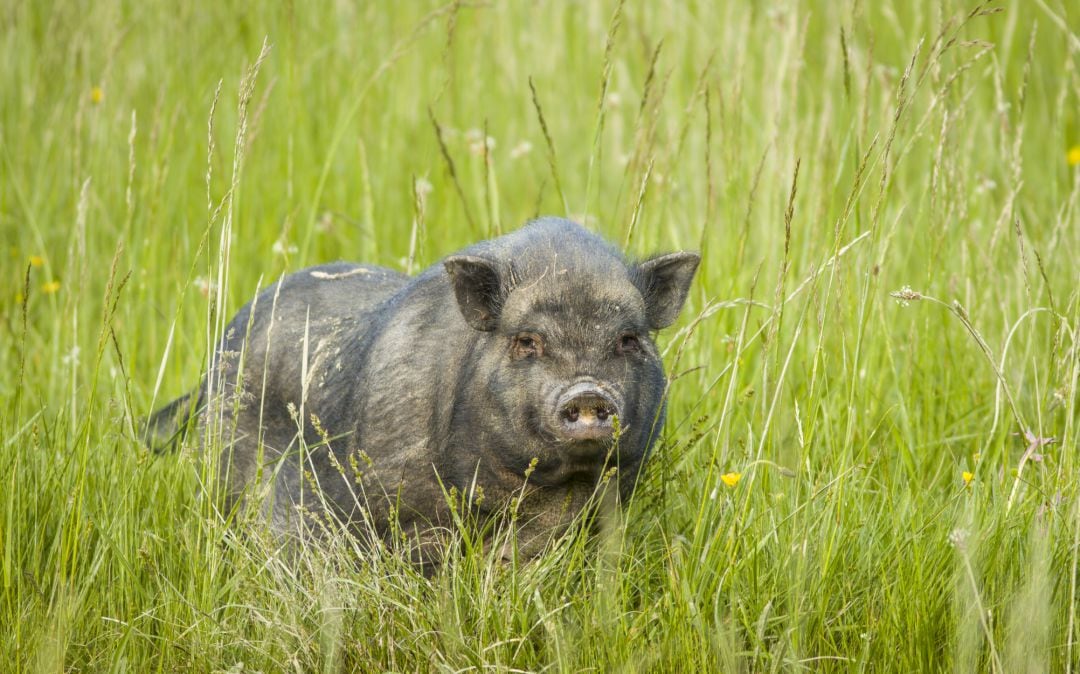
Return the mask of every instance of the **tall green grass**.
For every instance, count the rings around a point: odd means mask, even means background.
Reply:
[[[1080,665],[1077,386],[1080,381],[1080,12],[1066,0],[910,3],[289,3],[279,4],[43,1],[0,6],[0,229],[4,236],[0,316],[0,663],[28,671],[539,671],[1076,671]],[[193,452],[154,458],[135,440],[137,418],[196,385],[221,324],[259,287],[307,264],[348,258],[416,271],[464,245],[547,213],[576,217],[634,253],[700,247],[705,257],[682,323],[661,338],[672,379],[668,428],[633,503],[594,541],[572,536],[534,563],[507,566],[467,549],[430,580],[393,555],[370,556],[345,538],[286,560],[256,528],[230,527],[201,492]]]

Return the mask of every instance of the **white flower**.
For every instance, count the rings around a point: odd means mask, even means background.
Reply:
[[[961,528],[956,528],[949,534],[948,539],[950,544],[958,549],[962,550],[966,548],[967,541],[969,536],[969,532]]]
[[[280,238],[272,245],[272,253],[279,255],[294,254],[298,252],[297,246],[289,244],[285,239]]]
[[[433,190],[433,185],[426,178],[417,178],[414,187],[416,194],[423,198],[430,194]]]
[[[212,293],[216,293],[217,288],[217,284],[210,281],[203,276],[199,276],[193,280],[193,284],[200,292],[204,297],[208,297]]]
[[[517,159],[531,152],[533,148],[532,144],[528,141],[522,141],[515,146],[510,152],[510,159]]]
[[[320,233],[326,233],[332,229],[334,222],[333,214],[329,211],[324,211],[315,224],[315,230]]]
[[[917,301],[922,299],[924,297],[918,292],[913,290],[909,285],[905,285],[898,291],[891,292],[890,296],[897,300],[898,305],[905,307],[909,305],[911,301]]]
[[[997,187],[997,183],[989,177],[983,176],[976,185],[974,191],[976,195],[992,191]]]
[[[472,154],[479,156],[485,154],[485,143],[486,145],[486,151],[489,153],[496,147],[496,142],[494,138],[488,135],[486,139],[482,137],[470,141],[469,149]]]

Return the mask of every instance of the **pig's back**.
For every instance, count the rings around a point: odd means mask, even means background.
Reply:
[[[299,403],[302,387],[302,373],[325,369],[332,364],[334,370],[344,372],[357,366],[349,361],[347,347],[365,339],[378,321],[378,310],[386,301],[411,280],[409,276],[379,266],[333,263],[303,269],[267,286],[250,302],[241,309],[226,328],[218,353],[225,371],[235,377],[238,354],[244,350],[246,377],[251,381],[266,381],[266,402]],[[325,372],[313,383],[311,394],[318,394]],[[308,356],[306,368],[303,357],[305,343]]]
[[[311,305],[312,314],[338,315],[347,314],[358,318],[357,314],[367,313],[375,309],[412,279],[407,275],[384,267],[339,262],[307,268],[287,277],[291,292],[304,296],[302,302]]]
[[[241,309],[233,320],[232,327],[240,328],[249,322],[253,308],[256,315],[252,328],[265,326],[271,313],[274,317],[274,329],[296,334],[303,334],[305,324],[356,322],[362,323],[387,299],[409,282],[410,277],[390,269],[376,266],[338,262],[306,268],[284,277],[261,290],[255,300]]]

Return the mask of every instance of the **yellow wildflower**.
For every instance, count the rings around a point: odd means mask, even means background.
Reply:
[[[969,471],[962,471],[962,478],[965,485],[970,484],[974,477],[973,473]]]
[[[1080,164],[1080,145],[1075,145],[1068,150],[1067,155],[1067,160],[1070,166],[1075,166]]]
[[[59,291],[61,287],[61,282],[54,280],[46,283],[42,286],[42,291],[46,294],[51,294],[55,293]]]
[[[722,482],[729,487],[735,487],[738,483],[742,477],[741,473],[735,472],[724,474],[721,477]]]
[[[44,263],[44,257],[36,255],[29,256],[29,264],[33,267],[41,267]]]
[[[95,104],[99,104],[103,101],[104,95],[103,89],[99,86],[93,86],[90,91],[90,98],[91,102]]]

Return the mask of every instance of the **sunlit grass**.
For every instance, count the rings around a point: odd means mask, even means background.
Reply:
[[[1080,307],[1080,14],[1069,2],[941,3],[423,3],[254,6],[56,1],[8,6],[0,38],[0,277],[0,661],[25,670],[395,671],[484,669],[570,671],[1077,671],[1080,496],[1076,490]],[[666,434],[630,507],[611,513],[599,537],[570,536],[531,564],[503,564],[463,533],[450,563],[430,579],[390,550],[375,556],[345,536],[291,555],[251,523],[229,523],[199,487],[205,476],[191,451],[154,457],[135,438],[139,417],[195,386],[225,321],[259,288],[304,265],[346,259],[417,271],[465,245],[546,213],[575,217],[635,254],[699,247],[704,260],[682,321],[660,337],[672,381]]]

